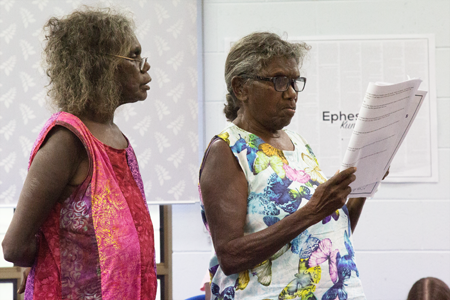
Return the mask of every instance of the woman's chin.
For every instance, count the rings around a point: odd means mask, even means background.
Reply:
[[[147,99],[147,93],[143,93],[143,94],[131,99],[121,99],[120,104],[121,105],[130,103],[134,103],[143,101]]]

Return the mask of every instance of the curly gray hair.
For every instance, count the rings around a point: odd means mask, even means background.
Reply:
[[[46,72],[50,80],[48,94],[51,100],[51,104],[59,109],[79,116],[89,111],[99,114],[111,115],[120,103],[121,88],[116,75],[120,59],[107,54],[115,54],[125,56],[129,53],[134,37],[134,23],[131,17],[122,12],[116,11],[110,8],[96,8],[84,6],[63,18],[51,17],[44,27],[46,34],[46,44],[44,50],[44,56],[46,64]]]

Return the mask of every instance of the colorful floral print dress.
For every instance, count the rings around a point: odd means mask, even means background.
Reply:
[[[104,144],[94,137],[83,123],[76,117],[68,113],[60,112],[52,116],[45,125],[33,147],[30,164],[51,129],[56,125],[68,128],[82,141],[89,156],[90,170],[88,177],[63,203],[57,203],[47,219],[41,227],[38,234],[39,246],[37,256],[27,281],[25,295],[25,300],[73,299],[155,299],[157,284],[154,245],[153,227],[145,199],[142,182],[134,152],[130,145],[125,149],[114,149]]]
[[[318,223],[310,227],[268,259],[250,269],[237,274],[226,276],[221,269],[216,256],[211,257],[210,265],[212,299],[284,299],[361,300],[365,299],[355,259],[351,238],[351,231],[347,207],[345,206]],[[258,137],[230,123],[216,138],[224,140],[230,147],[248,181],[247,217],[245,227],[245,235],[263,230],[293,213],[305,205],[311,198],[318,185],[326,181],[313,152],[300,135],[290,131],[285,130],[295,147],[295,151],[282,151],[271,146]],[[203,205],[202,206],[202,216],[206,227],[208,228]]]

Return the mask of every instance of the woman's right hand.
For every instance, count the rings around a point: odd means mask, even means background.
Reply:
[[[25,291],[27,279],[29,274],[31,270],[31,267],[26,267],[28,268],[24,268],[22,274],[22,280],[18,289],[17,293],[20,294],[24,293]]]
[[[351,192],[351,188],[349,186],[357,177],[353,174],[357,171],[355,167],[351,167],[341,172],[336,174],[324,183],[319,185],[316,189],[311,199],[307,205],[316,216],[319,221],[328,216],[338,209],[344,206],[348,196]]]

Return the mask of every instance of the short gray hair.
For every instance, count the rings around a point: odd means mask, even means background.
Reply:
[[[291,43],[284,40],[275,33],[265,32],[255,32],[244,37],[235,43],[230,50],[225,65],[225,77],[228,93],[226,96],[227,104],[225,104],[224,112],[228,121],[233,121],[237,116],[237,112],[239,109],[239,102],[234,94],[232,86],[232,79],[237,76],[255,76],[271,62],[275,58],[294,58],[299,66],[301,66],[303,59],[310,47],[305,43]]]

